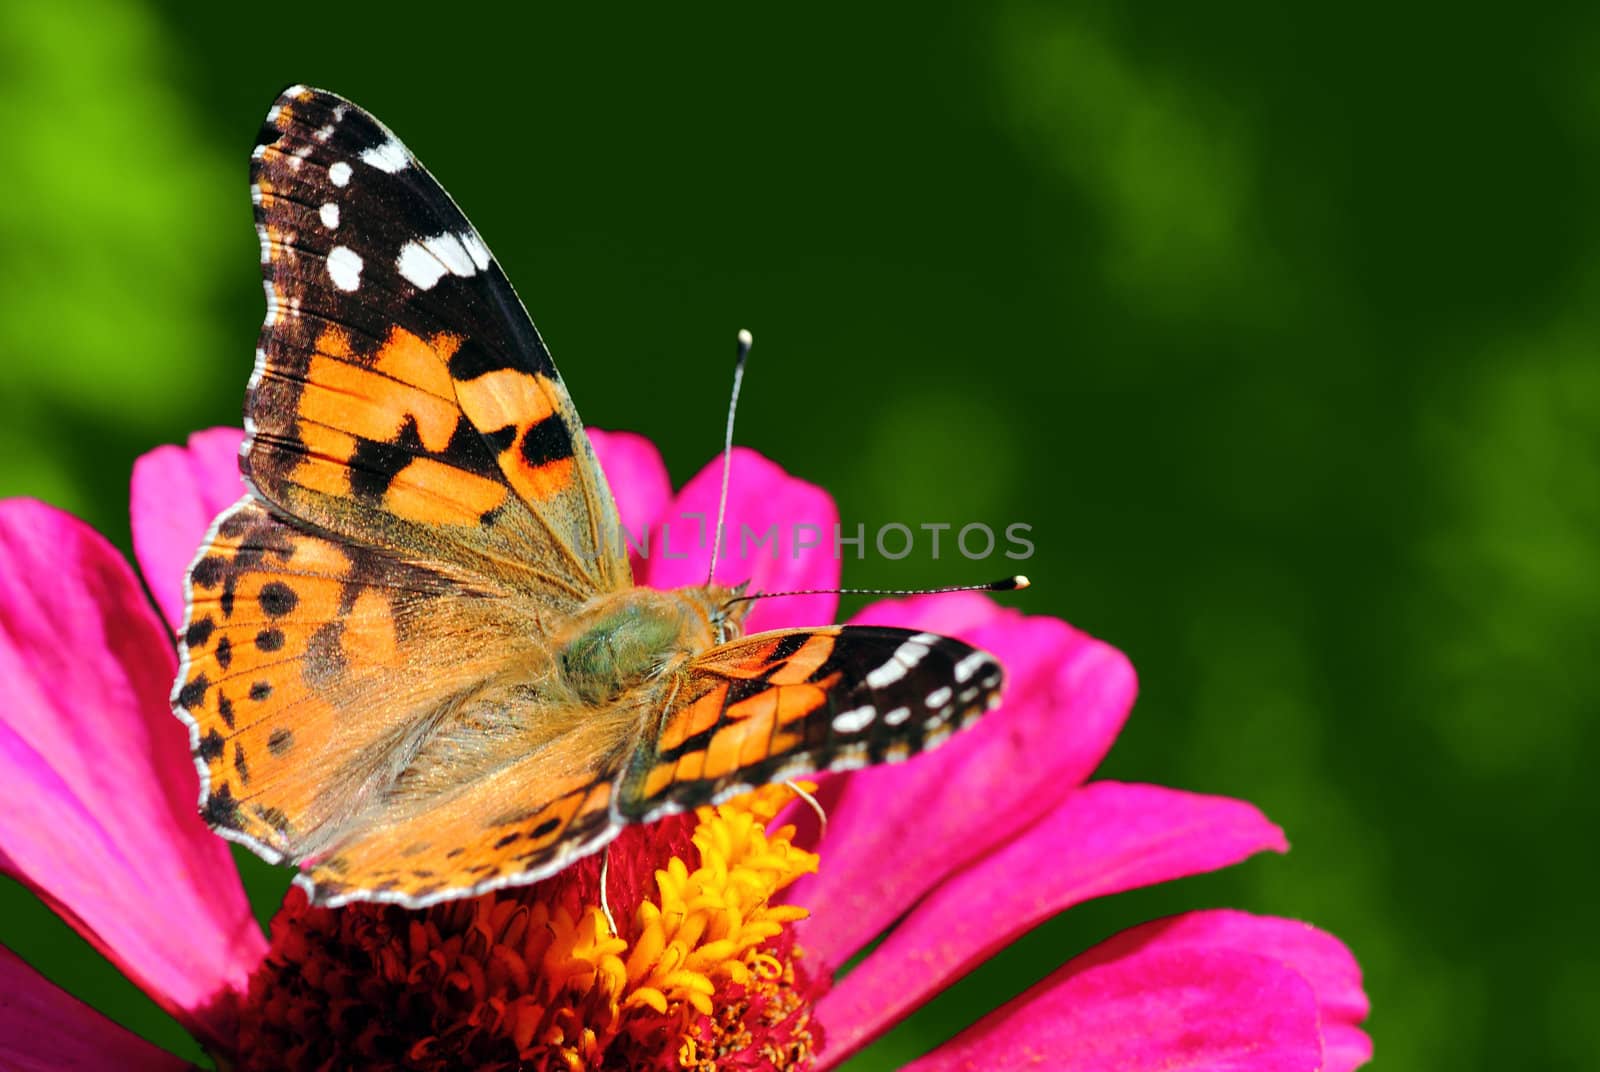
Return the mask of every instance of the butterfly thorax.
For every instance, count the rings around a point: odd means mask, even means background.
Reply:
[[[658,679],[705,650],[738,636],[748,603],[728,603],[737,594],[731,589],[715,585],[690,587],[666,591],[638,588],[601,596],[591,601],[575,618],[575,625],[557,651],[557,666],[564,681],[583,702],[595,706],[611,703],[634,689]]]

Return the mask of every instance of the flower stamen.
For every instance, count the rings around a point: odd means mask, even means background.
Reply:
[[[808,1011],[828,980],[810,980],[788,924],[808,914],[799,907],[773,903],[777,893],[818,866],[816,855],[793,845],[794,826],[768,827],[796,792],[777,785],[621,835],[598,861],[586,859],[545,882],[416,911],[363,903],[336,910],[311,907],[293,890],[272,925],[272,950],[253,978],[242,1022],[238,1069],[356,1065],[375,1068],[680,1069],[805,1068],[821,1043]]]

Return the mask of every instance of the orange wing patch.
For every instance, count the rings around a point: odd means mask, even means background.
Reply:
[[[830,632],[819,632],[808,637],[797,651],[781,659],[781,665],[765,679],[776,685],[790,685],[807,681],[827,660],[833,652],[835,645],[835,635]]]
[[[499,466],[516,493],[529,503],[545,503],[574,488],[575,421],[563,411],[561,389],[546,375],[511,369],[500,369],[456,383],[456,393],[463,411],[481,428],[500,430],[491,436],[503,444],[498,456]]]
[[[728,684],[723,683],[715,685],[691,703],[668,712],[660,740],[661,749],[670,750],[679,748],[685,741],[710,729],[720,720],[727,703]]]
[[[835,654],[839,628],[761,633],[711,650],[695,660],[665,692],[673,698],[653,740],[640,745],[653,750],[648,766],[636,762],[622,788],[618,808],[631,818],[646,818],[720,798],[742,786],[765,784],[792,765],[795,773],[817,768],[807,750],[822,741],[816,730],[820,718],[832,710],[832,695],[842,676],[828,664]]]
[[[449,393],[449,380],[442,361],[448,356],[401,328],[394,328],[370,367],[354,362],[346,332],[331,325],[320,334],[296,408],[300,419],[376,442],[396,442],[409,421],[423,450],[436,454],[444,451],[456,429],[460,413]],[[426,362],[431,362],[437,375],[429,376]],[[447,335],[439,337],[448,345],[454,338]],[[436,389],[443,378],[443,393]]]
[[[354,358],[346,331],[331,325],[320,333],[296,401],[299,436],[307,449],[289,475],[294,483],[330,496],[350,497],[381,488],[381,505],[398,518],[423,524],[475,526],[504,503],[509,492],[498,480],[462,469],[457,461],[449,461],[452,443],[460,433],[461,418],[445,363],[460,340],[443,332],[427,342],[402,328],[394,328],[369,365]]]
[[[666,691],[671,698],[652,742],[644,743],[621,788],[617,810],[627,818],[646,821],[663,814],[726,798],[734,792],[816,771],[846,769],[902,760],[942,741],[997,702],[1001,673],[993,658],[955,639],[887,627],[833,627],[757,634],[709,650],[692,661]]]
[[[374,825],[313,860],[300,881],[320,904],[338,905],[354,899],[388,900],[418,907],[477,889],[536,881],[613,838],[619,828],[610,814],[612,769],[581,776],[554,777],[547,757],[533,756],[514,764],[495,777],[464,785],[459,795],[415,815]]]
[[[381,753],[406,739],[408,728],[449,695],[489,671],[483,655],[455,650],[436,633],[459,630],[471,604],[445,579],[424,569],[380,558],[369,551],[321,538],[283,523],[251,499],[226,512],[190,573],[190,611],[181,637],[184,665],[172,699],[192,726],[196,757],[208,776],[205,816],[222,833],[281,855],[298,855],[358,808],[363,790],[361,775]]]
[[[504,367],[473,379],[462,380],[456,387],[456,395],[463,410],[483,427],[492,429],[533,425],[552,415],[557,408],[546,380],[542,376]]]

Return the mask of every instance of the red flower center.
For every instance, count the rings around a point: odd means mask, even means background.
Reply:
[[[544,882],[414,911],[391,905],[359,904],[337,909],[313,908],[295,888],[272,922],[270,953],[252,977],[233,1063],[240,1070],[334,1068],[579,1070],[584,1069],[801,1069],[809,1066],[822,1038],[809,1012],[828,980],[811,978],[787,924],[806,915],[805,909],[771,903],[774,895],[817,865],[817,856],[792,845],[794,827],[766,828],[791,795],[783,786],[769,788],[645,828],[630,827],[611,845],[607,895],[620,931],[615,934],[600,906],[599,861],[591,857]]]

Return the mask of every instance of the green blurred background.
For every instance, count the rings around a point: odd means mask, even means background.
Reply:
[[[126,478],[137,454],[202,426],[236,422],[262,308],[245,160],[264,111],[282,85],[301,80],[349,95],[389,122],[455,194],[521,289],[590,424],[651,434],[681,481],[712,454],[721,433],[732,332],[747,325],[759,339],[738,437],[831,489],[847,520],[1032,522],[1037,549],[1024,607],[1066,618],[1127,650],[1142,674],[1141,700],[1103,773],[1250,798],[1289,830],[1291,855],[1085,907],[1043,926],[875,1048],[855,1068],[892,1068],[1128,923],[1197,905],[1229,905],[1308,918],[1344,937],[1366,967],[1380,1068],[1593,1068],[1600,1053],[1600,938],[1593,924],[1600,481],[1600,7],[1547,5],[1513,15],[1455,7],[1174,3],[810,6],[803,17],[753,5],[481,13],[466,4],[278,7],[80,1],[0,8],[0,493],[37,495],[82,514],[127,547]],[[0,937],[53,978],[163,1045],[196,1055],[183,1033],[30,897],[0,891]],[[846,583],[899,585],[981,580],[1005,567],[921,556],[847,564]],[[269,913],[286,876],[244,859],[253,896]]]

